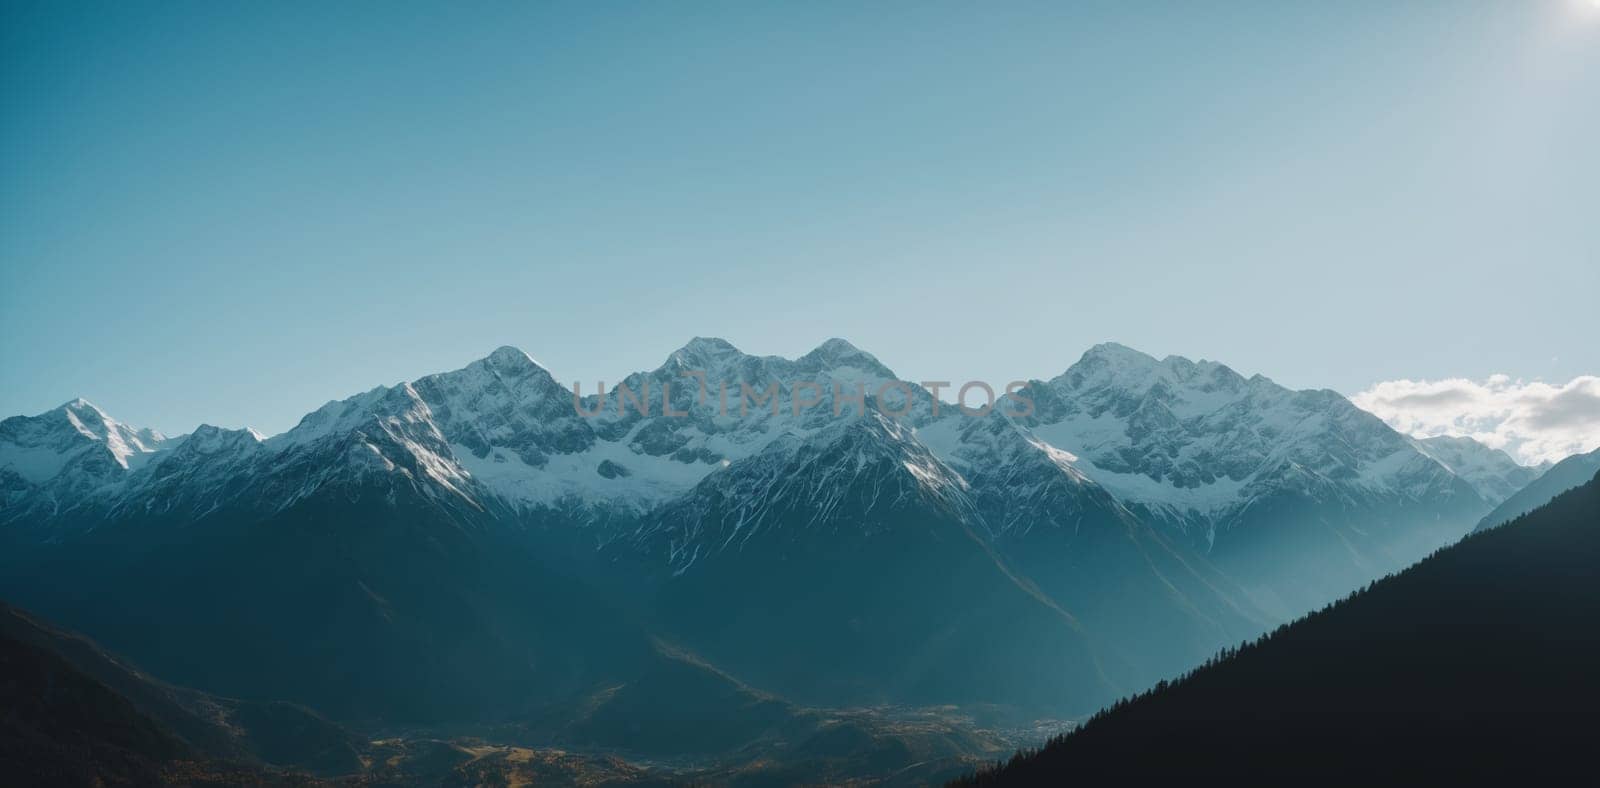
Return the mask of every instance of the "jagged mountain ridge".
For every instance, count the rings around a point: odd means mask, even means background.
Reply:
[[[845,340],[831,340],[797,360],[746,355],[723,340],[696,338],[655,370],[623,379],[631,393],[650,396],[651,414],[644,416],[610,390],[603,409],[592,392],[580,403],[595,416],[575,414],[572,392],[521,351],[506,346],[464,368],[330,402],[281,435],[264,439],[251,431],[203,426],[175,439],[123,426],[82,400],[36,417],[8,418],[0,435],[0,476],[6,484],[5,520],[38,515],[37,504],[71,494],[74,505],[138,498],[152,479],[203,481],[189,467],[204,462],[210,477],[249,474],[277,477],[260,491],[280,504],[319,486],[374,473],[412,478],[473,508],[623,507],[642,512],[684,493],[731,461],[754,455],[780,436],[805,438],[835,418],[835,391],[862,391],[869,403],[882,383],[899,384],[914,400],[902,420],[944,461],[974,469],[993,463],[964,417],[947,402],[935,416],[933,398]],[[1219,363],[1170,357],[1162,362],[1117,344],[1095,346],[1058,378],[1028,387],[1037,411],[1013,423],[1070,478],[1100,486],[1140,514],[1185,529],[1199,524],[1208,540],[1251,498],[1303,477],[1317,477],[1360,493],[1416,498],[1439,494],[1470,496],[1474,491],[1457,485],[1434,441],[1412,441],[1391,431],[1332,392],[1291,392],[1258,375],[1248,380]],[[87,411],[101,432],[75,431],[77,449],[59,444],[75,435],[61,429],[43,438],[41,424],[77,418]],[[816,404],[794,414],[791,397],[801,381],[815,383]],[[757,393],[776,390],[777,412],[763,401],[741,405],[741,382]],[[730,383],[725,414],[718,412],[717,382]],[[685,370],[703,370],[710,387],[703,394]],[[660,397],[669,390],[677,415],[663,415]],[[846,417],[860,413],[848,395],[837,409]]]
[[[157,432],[123,425],[80,397],[35,417],[19,416],[0,421],[0,489],[3,493],[0,522],[12,523],[30,519],[39,524],[72,516],[73,511],[117,485],[159,453],[183,439],[171,440]]]
[[[580,400],[524,352],[506,346],[462,369],[330,402],[275,438],[203,426],[191,436],[142,444],[139,464],[99,464],[98,475],[68,472],[40,484],[11,470],[17,450],[5,446],[6,521],[58,519],[77,529],[133,515],[169,514],[188,519],[224,507],[271,513],[325,486],[355,490],[410,488],[446,509],[599,524],[576,541],[602,544],[629,536],[709,477],[775,443],[809,440],[833,422],[876,408],[889,410],[983,502],[982,527],[992,535],[1046,523],[1136,518],[1204,555],[1239,552],[1242,566],[1266,560],[1249,549],[1257,537],[1231,537],[1267,529],[1273,539],[1283,530],[1260,521],[1302,518],[1336,510],[1331,534],[1310,534],[1324,545],[1356,544],[1349,566],[1303,598],[1283,600],[1274,585],[1293,583],[1292,572],[1243,572],[1263,608],[1282,618],[1337,595],[1355,578],[1393,570],[1456,536],[1458,522],[1474,520],[1489,508],[1483,480],[1468,481],[1437,458],[1441,451],[1400,435],[1332,391],[1291,392],[1258,375],[1247,379],[1217,362],[1154,358],[1114,343],[1098,345],[1051,382],[1034,381],[1018,396],[1006,398],[987,419],[974,419],[896,376],[877,359],[840,339],[830,340],[799,359],[747,355],[722,339],[695,338],[653,371],[630,375],[621,382],[633,396],[588,394]],[[63,491],[70,491],[72,517],[55,517]],[[8,435],[26,423],[12,418]],[[817,404],[797,409],[796,397]]]
[[[1387,496],[1414,499],[1436,496],[1478,497],[1476,491],[1406,438],[1333,391],[1291,391],[1260,375],[1246,379],[1222,364],[1173,356],[1160,360],[1109,342],[1095,346],[1058,378],[1028,386],[1038,409],[1026,422],[1046,442],[1071,454],[1080,470],[1145,515],[1184,527],[1197,524],[1206,540],[1214,541],[1253,499],[1287,488],[1324,485],[1347,497]]]
[[[373,390],[321,406],[284,434],[264,439],[254,432],[203,425],[188,437],[135,440],[136,433],[81,400],[37,417],[7,419],[0,456],[0,477],[8,493],[3,519],[53,519],[64,513],[55,499],[67,498],[85,514],[136,511],[158,480],[189,479],[192,486],[239,474],[253,477],[254,505],[279,509],[327,484],[349,484],[392,476],[470,508],[621,510],[636,514],[683,493],[728,459],[752,455],[781,434],[809,434],[831,417],[827,404],[791,416],[789,393],[801,376],[825,387],[845,376],[849,387],[873,385],[888,373],[873,359],[839,339],[796,361],[742,354],[721,340],[695,339],[653,372],[633,374],[623,381],[636,396],[648,398],[651,414],[643,417],[612,389],[603,408],[591,393],[582,404],[596,415],[584,419],[576,413],[573,393],[519,349],[504,347],[465,368]],[[774,396],[747,409],[738,406],[739,390],[732,391],[731,417],[717,417],[715,400],[695,405],[694,379],[677,374],[695,364],[712,380],[750,382],[759,395],[776,385]],[[55,427],[47,438],[31,437],[44,423],[65,422],[81,411],[110,426],[110,438]],[[689,418],[663,416],[660,397],[670,389],[674,406],[685,409]],[[81,455],[80,468],[66,464]],[[143,509],[170,507],[143,503]]]

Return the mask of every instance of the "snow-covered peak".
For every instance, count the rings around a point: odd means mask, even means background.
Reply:
[[[134,454],[155,451],[168,437],[149,428],[135,428],[118,422],[88,400],[81,398],[76,398],[48,414],[60,413],[75,431],[96,442],[106,444],[126,467],[128,457]]]
[[[744,355],[736,346],[724,339],[715,337],[702,337],[696,336],[680,348],[669,355],[669,362],[676,362],[687,368],[701,368],[718,365],[728,359],[740,357]]]
[[[1123,370],[1141,368],[1153,368],[1161,362],[1153,356],[1116,342],[1102,342],[1092,346],[1084,352],[1075,366],[1083,364],[1094,365],[1102,365]]]
[[[102,479],[138,466],[169,443],[169,438],[153,430],[136,428],[120,423],[89,401],[78,398],[36,416],[17,416],[0,421],[0,469],[8,470],[32,484],[44,484],[75,465],[83,473]]]
[[[290,500],[301,498],[328,484],[390,484],[419,487],[425,494],[481,507],[487,496],[499,495],[515,505],[530,497],[551,504],[564,494],[561,485],[539,482],[553,458],[586,450],[594,443],[593,430],[574,411],[572,394],[526,353],[507,345],[459,369],[369,391],[329,403],[303,418],[295,428],[264,443],[269,455],[263,467],[293,471],[282,483]],[[303,476],[306,467],[318,468],[318,473]]]
[[[504,346],[458,370],[430,375],[390,387],[381,386],[342,400],[332,401],[304,417],[295,428],[268,441],[278,447],[314,442],[331,435],[344,435],[377,419],[428,420],[443,426],[462,426],[475,420],[498,421],[520,410],[525,421],[537,415],[559,416],[572,414],[571,394],[528,354],[512,346]]]
[[[253,428],[230,429],[208,424],[202,424],[182,440],[178,447],[184,452],[208,455],[237,450],[241,448],[253,448],[263,443],[267,438]]]
[[[1520,465],[1506,452],[1485,445],[1467,436],[1437,436],[1425,438],[1416,438],[1411,441],[1419,450],[1474,486],[1489,503],[1497,505],[1533,481],[1549,467],[1549,462],[1533,467]]]
[[[808,443],[808,449],[819,455],[835,454],[846,457],[858,467],[885,460],[901,463],[920,480],[936,487],[950,489],[962,489],[967,485],[959,476],[937,459],[932,451],[918,439],[915,428],[877,412],[871,412],[858,419],[843,420],[815,433]]]
[[[1174,391],[1186,389],[1206,393],[1222,392],[1233,393],[1245,388],[1250,382],[1225,365],[1209,360],[1194,361],[1181,356],[1170,355],[1159,360],[1149,355],[1116,343],[1103,343],[1093,347],[1063,373],[1052,380],[1051,384],[1072,395],[1109,389],[1131,395],[1154,394],[1157,399],[1169,399]],[[1264,377],[1260,381],[1271,385]]]
[[[77,397],[59,406],[51,412],[59,411],[65,414],[70,414],[78,418],[93,422],[110,420],[109,416],[96,405],[84,398]]]
[[[0,522],[39,522],[66,515],[124,488],[138,472],[170,454],[172,447],[181,444],[184,438],[169,439],[154,430],[134,428],[119,422],[86,400],[77,399],[35,416],[17,416],[0,421]]]
[[[541,373],[548,374],[542,366],[527,353],[510,345],[500,347],[479,362],[489,369],[501,374],[522,377]]]
[[[1292,391],[1258,375],[1247,380],[1222,363],[1171,356],[1161,360],[1110,342],[1094,347],[1060,376],[1025,391],[1037,407],[1025,424],[1040,439],[1079,458],[1074,465],[1126,503],[1142,505],[1162,518],[1211,526],[1246,507],[1253,498],[1287,489],[1345,490],[1354,495],[1420,500],[1436,495],[1477,497],[1468,485],[1450,487],[1454,476],[1415,448],[1410,441],[1331,390]]]
[[[695,337],[682,347],[671,353],[661,365],[649,372],[635,372],[623,381],[636,393],[646,378],[654,379],[658,385],[662,381],[681,386],[689,381],[684,376],[688,373],[703,374],[707,383],[714,389],[719,381],[735,381],[764,373],[767,367],[786,364],[787,360],[772,356],[755,356],[744,352],[724,339],[712,337]]]
[[[942,491],[980,480],[973,494],[1001,527],[1020,526],[1043,510],[1055,518],[1096,508],[1120,512],[1102,499],[1107,491],[1140,515],[1213,528],[1261,496],[1290,488],[1424,500],[1435,494],[1481,497],[1456,476],[1473,473],[1465,464],[1422,449],[1332,391],[1290,391],[1260,376],[1245,379],[1221,363],[1170,356],[1161,360],[1113,342],[1098,345],[1049,383],[1034,381],[1023,393],[1035,404],[1031,416],[977,418],[947,406],[935,414],[933,398],[848,341],[832,338],[798,359],[746,354],[723,339],[696,336],[656,368],[623,379],[633,399],[624,406],[615,384],[580,401],[524,351],[506,345],[464,367],[328,402],[284,434],[265,440],[251,432],[204,426],[177,440],[122,426],[88,402],[76,400],[48,413],[0,422],[0,469],[11,487],[25,492],[73,466],[74,490],[106,488],[138,470],[141,460],[166,449],[165,470],[140,476],[186,485],[232,468],[262,500],[297,501],[331,484],[367,490],[374,484],[406,485],[481,507],[592,512],[598,521],[621,509],[637,515],[668,504],[744,460],[805,464],[809,472],[848,455],[857,464],[896,468]],[[890,418],[901,391],[915,399],[903,418]],[[995,409],[1017,413],[1015,397]]]
[[[725,340],[718,338],[695,337],[681,348],[673,352],[661,366],[649,373],[636,373],[625,380],[634,392],[647,376],[657,382],[672,382],[687,373],[703,374],[706,385],[713,391],[722,383],[736,390],[740,382],[762,388],[776,382],[786,391],[790,385],[801,382],[826,384],[836,381],[873,384],[895,379],[894,373],[872,355],[839,338],[830,339],[798,359],[747,354]]]
[[[967,480],[935,456],[908,425],[874,412],[855,419],[836,421],[809,434],[785,433],[774,438],[754,454],[729,463],[653,514],[637,538],[665,553],[675,572],[681,573],[715,554],[740,550],[751,539],[762,535],[785,539],[829,529],[864,531],[883,526],[886,513],[911,508],[933,511],[977,524],[982,520],[970,501]]]
[[[329,436],[347,433],[372,416],[384,401],[394,398],[398,391],[402,397],[405,393],[398,387],[379,386],[367,391],[341,400],[331,401],[304,416],[297,425],[286,432],[272,437],[268,441],[273,447],[279,449],[316,442]]]
[[[915,431],[919,439],[970,483],[972,495],[992,533],[1020,536],[1036,530],[1075,529],[1086,521],[1109,522],[1132,516],[1078,466],[1080,458],[1039,438],[1007,413],[1008,407],[997,407],[984,416],[970,416],[958,413],[923,424]]]
[[[839,337],[832,337],[823,342],[808,355],[818,355],[829,356],[852,355],[862,353],[860,349],[847,340]]]
[[[843,338],[830,338],[796,361],[799,369],[841,372],[854,372],[865,378],[888,380],[896,378],[894,373],[874,356],[862,350]]]

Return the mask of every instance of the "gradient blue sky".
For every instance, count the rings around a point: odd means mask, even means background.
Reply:
[[[830,336],[846,336],[910,379],[1051,377],[1098,340],[1216,360],[1293,385],[1355,392],[1380,379],[1509,376],[1559,381],[1600,370],[1600,6],[1591,0],[1486,2],[934,3],[29,3],[5,2],[0,30],[0,414],[36,413],[81,394],[126,422],[182,433],[202,421],[279,432],[325,400],[466,363],[502,344],[519,345],[568,382],[653,367],[692,335],[722,335],[750,352],[798,355]]]

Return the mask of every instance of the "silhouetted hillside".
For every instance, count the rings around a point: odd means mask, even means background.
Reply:
[[[149,783],[172,778],[172,769],[183,769],[186,782],[224,775],[248,775],[251,782],[267,779],[297,781],[303,778],[261,771],[272,766],[328,774],[358,773],[364,768],[357,751],[361,743],[340,727],[299,706],[278,702],[249,702],[215,696],[162,682],[121,661],[85,638],[56,628],[0,601],[0,709],[0,727],[7,732],[0,759],[0,784],[12,784],[6,777],[27,776],[23,784]]]
[[[136,709],[130,702],[81,672],[60,657],[6,636],[0,636],[0,707],[0,782],[37,785],[152,784],[158,782],[162,764],[194,755],[184,743]]]
[[[962,782],[967,785],[1103,784],[1171,778],[1303,784],[1365,784],[1402,780],[1527,783],[1531,779],[1588,773],[1600,676],[1600,477],[1504,527],[1476,534],[1344,600],[1207,664],[1180,680],[1118,704],[1044,748]]]

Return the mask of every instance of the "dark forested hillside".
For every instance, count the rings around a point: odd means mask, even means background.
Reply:
[[[360,739],[303,707],[281,702],[253,702],[220,697],[165,683],[122,661],[86,638],[58,629],[0,601],[0,710],[0,784],[72,784],[121,783],[148,784],[171,777],[175,768],[189,769],[192,776],[244,773],[255,783],[271,768],[330,775],[361,771]]]
[[[163,764],[191,755],[184,743],[144,715],[125,699],[82,673],[57,656],[6,636],[0,636],[0,671],[6,678],[0,685],[0,704],[6,709],[0,716],[0,779],[19,781],[15,784],[156,784]]]
[[[1044,748],[968,779],[966,785],[1099,784],[1168,778],[1209,778],[1234,782],[1361,784],[1407,780],[1484,782],[1588,773],[1600,687],[1600,477],[1504,527],[1476,534],[1323,610],[1217,659],[1181,680],[1122,702]]]

